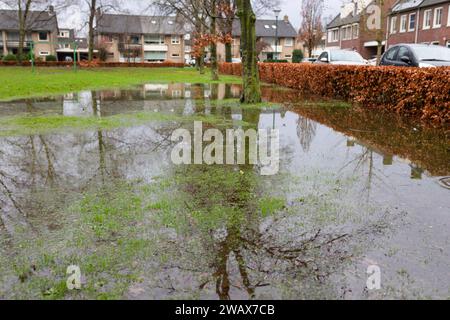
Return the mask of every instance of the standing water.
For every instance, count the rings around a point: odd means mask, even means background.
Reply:
[[[326,101],[302,97],[297,92],[274,87],[263,87],[265,103],[247,106],[237,103],[241,87],[234,85],[151,84],[125,90],[86,91],[63,96],[0,103],[0,299],[118,299],[122,298],[139,299],[321,299],[450,298],[450,192],[448,180],[450,173],[450,140],[448,131],[423,127],[413,122],[372,110],[362,110],[338,101]],[[193,133],[194,121],[201,121],[205,129],[270,129],[279,131],[280,155],[279,171],[276,175],[262,176],[257,165],[174,165],[170,154],[176,144],[171,138],[173,131],[183,128]],[[79,266],[82,290],[68,291],[66,270],[69,265]],[[381,273],[381,281],[370,289],[371,269]]]

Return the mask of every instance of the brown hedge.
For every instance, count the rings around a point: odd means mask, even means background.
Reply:
[[[367,107],[379,108],[393,111],[399,114],[417,117],[435,123],[450,124],[450,68],[414,68],[335,66],[323,65],[276,63],[260,63],[259,68],[261,81],[299,90],[302,94],[310,94],[349,101]],[[219,68],[221,73],[239,76],[243,73],[241,64],[222,63]]]

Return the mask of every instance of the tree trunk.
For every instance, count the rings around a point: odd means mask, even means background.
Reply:
[[[211,63],[211,77],[213,81],[218,81],[219,79],[218,72],[217,51],[217,44],[214,40],[210,45]],[[211,6],[212,4],[212,14],[210,27],[211,31],[211,35],[215,36],[216,34],[216,10],[217,12],[216,5],[216,1],[212,1]]]
[[[261,102],[261,93],[256,50],[256,31],[255,24],[256,18],[251,5],[251,0],[237,0],[238,10],[238,17],[240,18],[241,30],[242,61],[243,73],[243,91],[241,99],[241,102],[246,103],[257,103]]]
[[[32,0],[27,0],[25,4],[25,8],[22,9],[20,0],[19,3],[18,9],[19,31],[19,37],[18,52],[18,56],[17,58],[19,63],[22,63],[23,54],[24,50],[24,45],[26,34],[27,28],[26,28],[28,16]]]
[[[94,50],[94,21],[96,13],[97,6],[96,4],[96,0],[91,0],[90,11],[90,13],[88,25],[89,31],[88,38],[88,60],[91,61],[93,60]]]

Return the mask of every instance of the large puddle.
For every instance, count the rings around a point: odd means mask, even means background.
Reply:
[[[241,88],[235,85],[152,84],[124,90],[88,91],[53,98],[0,103],[0,299],[116,299],[120,298],[139,299],[315,299],[450,298],[450,181],[450,142],[448,130],[428,128],[371,110],[363,111],[340,102],[306,99],[295,92],[273,87],[264,87],[265,104],[241,107],[237,101]],[[173,165],[170,155],[174,145],[170,137],[177,128],[192,129],[195,119],[208,128],[277,128],[280,133],[280,172],[272,176],[262,176],[254,165]],[[82,290],[67,290],[67,268],[71,265],[80,266]],[[377,266],[381,273],[381,289],[367,290],[368,270]]]

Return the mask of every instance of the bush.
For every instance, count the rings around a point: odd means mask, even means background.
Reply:
[[[7,62],[12,62],[12,61],[16,62],[17,60],[17,56],[13,54],[8,54],[2,58],[2,61]]]
[[[312,94],[325,97],[340,99],[356,103],[366,108],[377,108],[391,111],[404,115],[418,117],[425,120],[439,124],[450,124],[450,68],[410,68],[388,67],[350,66],[339,66],[304,64],[280,64],[263,63],[259,65],[260,77],[262,81],[295,89],[305,94]],[[220,73],[233,74],[238,76],[242,74],[242,65],[223,63],[220,67]]]
[[[57,60],[56,56],[52,55],[48,55],[47,57],[46,55],[45,61],[48,62],[56,62]]]
[[[303,54],[302,50],[298,49],[294,49],[296,50],[293,50],[292,62],[294,63],[298,63],[302,62],[303,58],[304,58],[304,54]]]

